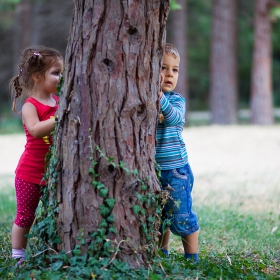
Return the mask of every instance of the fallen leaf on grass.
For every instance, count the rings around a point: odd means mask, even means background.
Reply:
[[[230,265],[232,265],[231,259],[228,255],[226,256]]]
[[[276,226],[272,228],[271,234],[273,234],[278,228],[278,226]]]

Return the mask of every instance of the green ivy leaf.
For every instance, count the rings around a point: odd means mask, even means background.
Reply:
[[[123,169],[125,170],[126,174],[130,174],[130,170],[128,168],[124,167]]]
[[[55,263],[51,264],[51,270],[56,271],[57,271],[62,267],[63,263],[63,261],[56,261]]]
[[[138,205],[133,205],[132,209],[133,209],[134,214],[138,215],[138,214],[140,210],[140,206]]]
[[[113,214],[111,214],[107,217],[107,221],[110,223],[114,223],[115,221]]]
[[[137,199],[141,202],[142,200],[142,195],[140,193],[136,192]]]
[[[104,198],[106,198],[108,193],[108,189],[107,188],[103,188],[99,191],[99,195]]]
[[[114,207],[115,203],[115,199],[113,198],[108,198],[104,200],[106,201],[106,202],[110,208],[111,209]]]
[[[104,219],[103,218],[100,224],[99,223],[99,228],[103,227],[107,227],[108,225],[107,221]]]
[[[100,213],[103,217],[108,215],[111,211],[109,207],[106,207],[106,206],[102,204],[101,206],[100,204]]]
[[[109,230],[109,232],[113,233],[117,235],[117,232],[115,228],[114,227],[110,227]]]
[[[92,181],[93,186],[97,188],[99,190],[104,187],[104,184],[100,183],[102,182],[96,181]]]
[[[111,163],[115,160],[114,159],[113,157],[108,157],[108,162]]]
[[[146,189],[147,191],[147,185],[143,184],[142,183],[141,190],[145,191]]]

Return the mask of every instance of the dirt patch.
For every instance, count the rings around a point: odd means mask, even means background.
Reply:
[[[194,205],[210,205],[214,207],[218,205],[224,205],[227,207],[236,208],[241,211],[248,211],[252,212],[271,211],[280,214],[280,178],[279,174],[280,162],[280,125],[272,126],[217,126],[193,127],[185,129],[183,134],[189,155],[189,159],[195,176],[195,184],[193,193],[194,199]],[[11,135],[0,136],[0,145],[1,149],[0,164],[0,189],[7,186],[7,179],[9,187],[13,187],[13,174],[20,156],[24,148],[25,142],[25,136],[21,134]]]

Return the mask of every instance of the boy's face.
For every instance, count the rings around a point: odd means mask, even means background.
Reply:
[[[162,68],[161,72],[164,78],[164,80],[162,84],[162,91],[165,93],[169,92],[174,90],[177,84],[178,79],[179,75],[179,65],[180,61],[179,58],[178,58],[171,54],[165,53],[164,55]]]

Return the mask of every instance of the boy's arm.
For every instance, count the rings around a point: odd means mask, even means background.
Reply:
[[[166,98],[164,94],[160,97],[161,110],[164,117],[163,124],[171,126],[176,125],[182,122],[185,122],[185,101],[183,98],[177,99],[173,102],[172,103]]]

